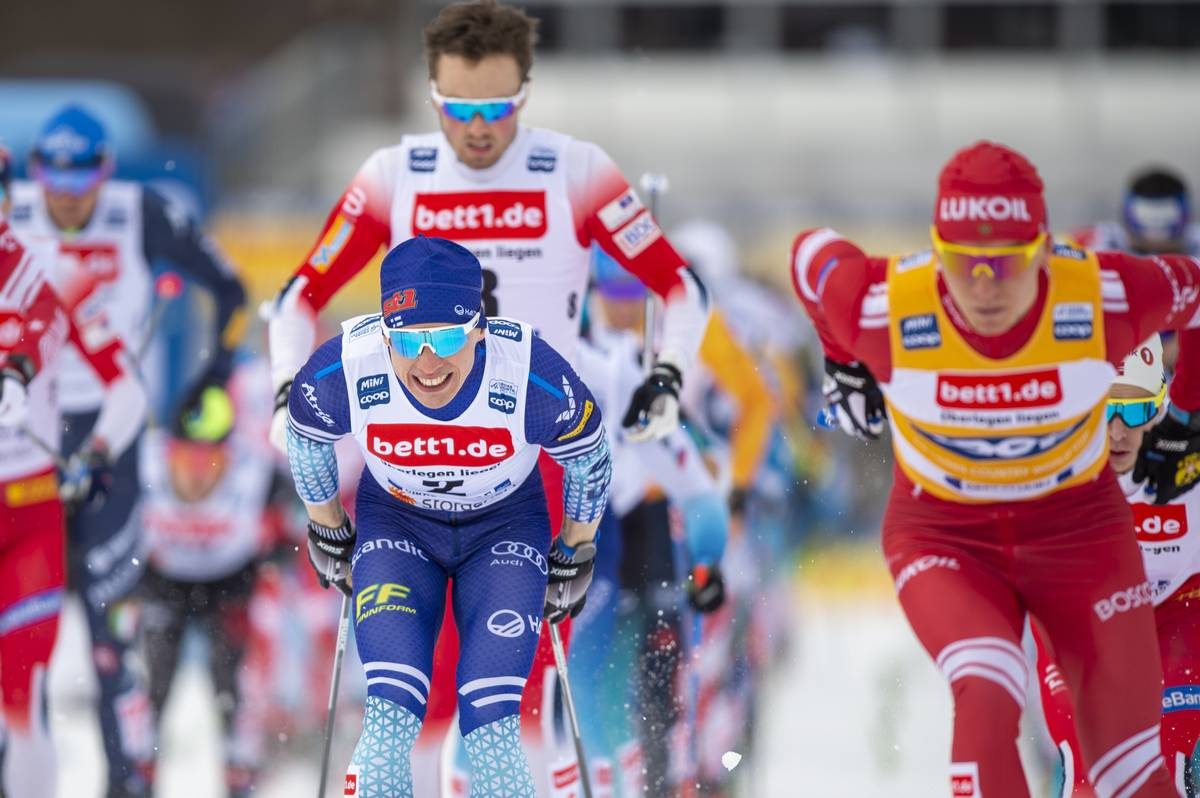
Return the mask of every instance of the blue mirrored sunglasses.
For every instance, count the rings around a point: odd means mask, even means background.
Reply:
[[[1119,416],[1127,427],[1133,428],[1148,424],[1156,418],[1165,399],[1166,387],[1165,384],[1156,396],[1143,399],[1108,399],[1106,407],[1106,421],[1111,422],[1115,416]]]
[[[512,115],[525,97],[525,88],[524,83],[514,96],[476,99],[448,97],[441,95],[437,90],[435,85],[431,81],[430,91],[432,100],[446,116],[463,123],[470,123],[478,114],[487,124],[495,123]]]
[[[384,328],[391,345],[401,357],[415,360],[426,346],[438,357],[447,358],[459,353],[467,343],[470,331],[476,327],[479,321],[479,312],[468,322],[462,325],[419,329],[402,329]]]

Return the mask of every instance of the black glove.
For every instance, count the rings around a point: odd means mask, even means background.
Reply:
[[[322,587],[327,589],[331,584],[346,595],[351,595],[352,591],[350,580],[350,562],[356,541],[356,533],[347,517],[339,527],[333,528],[322,525],[310,520],[308,524],[308,557]]]
[[[69,457],[59,474],[59,495],[67,515],[74,514],[84,507],[95,508],[102,506],[113,482],[112,463],[106,451],[88,444]]]
[[[549,623],[557,623],[569,617],[575,617],[582,610],[586,600],[586,593],[592,580],[596,548],[593,542],[580,543],[570,554],[559,536],[552,545],[548,557],[549,569],[544,616]]]
[[[658,362],[643,383],[635,390],[622,422],[627,437],[634,442],[662,438],[678,426],[679,416],[679,405],[678,398],[681,387],[681,373],[675,366],[667,362]]]
[[[1190,414],[1186,423],[1175,416],[1180,412],[1171,407],[1165,419],[1145,434],[1133,472],[1134,482],[1146,481],[1145,489],[1147,493],[1155,495],[1155,504],[1165,504],[1192,489],[1200,479],[1200,427],[1200,413]]]
[[[693,567],[689,575],[686,586],[688,600],[691,606],[698,612],[707,614],[719,609],[725,601],[725,589],[722,575],[717,565],[705,565],[701,564]]]
[[[883,396],[873,375],[861,363],[844,364],[825,358],[825,375],[822,390],[827,406],[827,412],[832,415],[842,430],[853,437],[866,441],[878,440],[883,430],[886,412]]]

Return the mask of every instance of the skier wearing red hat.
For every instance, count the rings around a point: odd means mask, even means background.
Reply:
[[[883,524],[883,548],[903,610],[920,640],[951,684],[955,709],[950,783],[954,797],[1019,798],[1030,795],[1015,743],[1030,676],[1019,642],[1027,614],[1035,617],[1050,639],[1076,703],[1079,743],[1098,797],[1145,798],[1175,796],[1158,744],[1162,678],[1151,598],[1127,502],[1107,462],[1106,396],[1124,356],[1155,330],[1200,327],[1200,262],[1178,255],[1147,258],[1056,245],[1048,236],[1042,181],[1029,161],[1009,147],[984,141],[957,152],[940,174],[929,250],[897,259],[870,257],[829,228],[802,232],[792,247],[792,275],[796,290],[820,334],[826,357],[825,395],[831,415],[845,432],[873,441],[890,425],[896,463],[893,486]],[[1172,414],[1149,438],[1148,483],[1162,503],[1190,488],[1200,475],[1176,465],[1200,444],[1199,387],[1176,380],[1171,389]],[[1181,334],[1181,367],[1200,356],[1193,332]]]

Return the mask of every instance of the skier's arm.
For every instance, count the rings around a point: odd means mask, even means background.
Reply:
[[[1110,362],[1118,366],[1130,351],[1154,331],[1180,330],[1180,351],[1170,392],[1172,406],[1188,413],[1200,410],[1200,348],[1195,330],[1200,329],[1200,260],[1182,255],[1165,255],[1142,257],[1116,252],[1098,252],[1097,257],[1100,265],[1107,354]]]
[[[341,367],[341,336],[327,342],[317,349],[295,376],[288,400],[288,426],[287,430],[288,458],[296,489],[312,520],[327,527],[338,527],[346,517],[340,501],[337,462],[333,443],[349,433],[349,411],[344,374]]]
[[[164,259],[190,283],[202,286],[212,297],[215,305],[216,319],[212,339],[207,347],[208,365],[198,382],[204,385],[223,385],[228,379],[232,369],[232,353],[242,338],[245,327],[245,291],[240,280],[203,233],[198,224],[182,208],[149,187],[143,190],[143,247],[147,262],[153,264]]]
[[[657,362],[670,364],[678,373],[685,373],[699,350],[709,313],[708,294],[702,283],[664,236],[657,224],[610,157],[594,144],[574,141],[568,159],[570,197],[579,242],[583,247],[595,242],[662,299],[664,304],[661,348],[657,355]]]
[[[533,351],[526,409],[526,439],[537,444],[564,469],[563,501],[564,505],[563,541],[571,546],[593,539],[606,503],[612,472],[610,451],[600,409],[590,391],[565,360],[539,337],[532,341]]]
[[[316,332],[315,317],[341,288],[365,267],[390,240],[391,150],[379,150],[368,159],[332,208],[313,247],[279,293],[270,311],[268,328],[272,381],[277,388],[289,381],[312,351]]]
[[[890,358],[885,337],[865,332],[875,329],[865,307],[868,298],[886,291],[886,259],[868,257],[857,246],[829,228],[802,231],[796,238],[791,249],[791,275],[795,291],[817,330],[826,358],[841,363],[866,362],[878,379],[887,379],[888,375],[878,371],[890,371]],[[878,368],[886,363],[887,369]]]

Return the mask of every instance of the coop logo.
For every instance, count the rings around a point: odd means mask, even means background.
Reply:
[[[1125,612],[1139,607],[1151,605],[1153,592],[1149,582],[1145,581],[1137,585],[1114,592],[1110,597],[1099,600],[1094,605],[1094,609],[1097,615],[1102,622],[1109,620],[1116,614]]]
[[[448,237],[456,241],[482,239],[536,239],[545,235],[547,228],[544,191],[492,191],[478,192],[419,193],[415,196],[411,227],[413,233]]]
[[[494,409],[506,414],[514,414],[517,404],[517,389],[515,385],[503,380],[493,379],[489,384],[488,405]]]
[[[504,319],[496,318],[488,319],[488,332],[513,341],[521,341],[523,336],[520,324]]]
[[[939,221],[1018,221],[1027,222],[1032,221],[1025,198],[1000,196],[980,197],[960,197],[944,197],[939,204]]]
[[[548,173],[553,172],[556,166],[557,154],[553,149],[542,147],[532,149],[527,159],[527,170],[533,172],[543,172]]]
[[[359,379],[357,385],[358,402],[361,409],[366,410],[375,405],[386,404],[390,401],[390,393],[386,374],[376,374]]]
[[[1058,369],[1045,369],[1034,372],[1027,372],[1002,375],[965,375],[939,374],[937,382],[937,404],[949,408],[979,410],[1007,410],[1051,406],[1062,400],[1061,380]]]
[[[985,438],[964,438],[947,436],[925,430],[914,426],[914,430],[931,442],[955,455],[974,460],[1014,460],[1042,454],[1055,448],[1073,436],[1089,420],[1086,416],[1069,428],[1038,436],[1012,436]]]
[[[902,346],[909,350],[939,347],[942,342],[936,314],[923,314],[901,318],[901,326]]]
[[[411,172],[432,172],[436,170],[437,153],[437,149],[433,147],[415,147],[410,151],[409,158],[409,167]]]
[[[445,466],[484,467],[497,464],[512,456],[515,451],[510,431],[505,428],[494,428],[424,424],[381,423],[367,425],[367,438],[371,453],[385,462],[402,467]]]
[[[1134,518],[1134,528],[1137,539],[1144,543],[1160,543],[1175,540],[1185,536],[1189,532],[1186,508],[1184,505],[1153,505],[1135,502],[1132,506]]]

